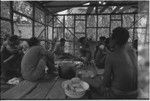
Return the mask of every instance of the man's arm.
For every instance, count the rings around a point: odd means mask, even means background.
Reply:
[[[112,74],[111,76],[112,68],[112,62],[111,64],[112,60],[111,62],[111,56],[109,54],[106,58],[105,64],[105,68],[104,75],[103,84],[104,86],[109,88],[111,85],[111,78]]]
[[[55,59],[54,58],[54,56],[52,52],[48,51],[41,47],[41,49],[40,54],[41,54],[46,57],[50,59],[51,60]]]
[[[58,44],[57,43],[52,53],[55,54],[53,53],[58,54],[59,54],[59,51],[60,45]]]
[[[98,50],[98,46],[96,46],[96,49],[94,53],[94,58],[95,60]]]

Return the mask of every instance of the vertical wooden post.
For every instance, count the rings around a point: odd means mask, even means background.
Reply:
[[[85,37],[87,37],[87,15],[85,15]]]
[[[111,16],[110,14],[110,19],[109,30],[109,36],[110,38],[111,30]]]
[[[121,27],[123,27],[123,15],[121,13]]]
[[[48,44],[49,45],[48,43],[49,39],[48,35],[49,37],[48,32],[48,25],[47,25],[46,29],[47,37],[47,41],[46,39],[47,45],[46,43],[47,47],[46,46],[47,50],[49,48]]]
[[[96,20],[97,18],[96,25],[96,40],[97,42],[98,34],[98,4],[96,7]]]
[[[11,33],[12,31],[11,35],[14,35],[14,29],[13,16],[13,1],[10,1],[10,13],[11,25]]]
[[[49,35],[48,30],[48,15],[46,13],[46,31],[47,41],[48,39],[48,33]]]
[[[52,41],[54,38],[54,16],[52,16]]]
[[[45,36],[45,50],[47,47],[46,48],[47,45],[47,41],[46,43],[47,37],[47,32],[46,34],[47,30],[46,32],[47,28],[47,23],[46,25],[47,19],[45,11],[44,14],[44,21],[45,33],[44,32]]]
[[[65,38],[65,15],[63,15],[63,38]]]
[[[49,19],[48,21],[48,17],[50,16],[46,15],[47,20],[46,21],[46,27],[47,25],[46,30],[47,36],[47,40],[49,40],[49,39],[48,26],[49,26],[48,23]]]
[[[76,30],[75,26],[76,28],[75,24],[76,26],[76,15],[74,15],[74,31],[73,44],[73,53],[75,56],[75,31],[76,33],[75,29]]]
[[[34,22],[35,18],[35,4],[33,2],[33,14],[32,27],[32,35],[34,38],[35,34],[35,20]]]
[[[132,45],[132,47],[135,39],[135,24],[136,20],[135,22],[136,17],[134,13],[134,19],[133,23],[134,21],[133,30],[133,34]]]

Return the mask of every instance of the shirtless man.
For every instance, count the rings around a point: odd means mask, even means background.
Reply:
[[[7,39],[1,48],[1,67],[2,65],[1,70],[1,77],[7,82],[8,80],[13,78],[14,77],[20,77],[21,75],[20,68],[21,70],[21,61],[23,54],[19,49],[20,40],[18,36],[17,35],[13,35]]]
[[[113,33],[111,37],[111,44],[114,48],[114,51],[107,56],[105,64],[104,80],[103,81],[104,86],[108,89],[109,94],[109,98],[119,98],[119,99],[123,98],[131,99],[129,98],[135,99],[137,96],[137,57],[135,51],[130,48],[127,43],[129,36],[129,32],[124,28],[120,27],[113,29]]]
[[[57,59],[61,57],[65,52],[64,50],[65,48],[65,44],[66,40],[63,38],[61,38],[60,41],[60,43],[56,45],[56,46],[53,52],[55,55],[56,60]]]
[[[40,41],[37,38],[33,37],[31,38],[30,38],[28,42],[30,47],[29,48],[23,57],[21,64],[21,72],[24,79],[31,81],[37,81],[43,79],[44,79],[44,78],[47,73],[51,73],[55,70],[54,63],[53,55],[48,51],[47,51],[40,45]],[[51,71],[46,71],[49,70]]]

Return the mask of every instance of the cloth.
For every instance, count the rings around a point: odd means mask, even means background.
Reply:
[[[106,87],[117,90],[124,92],[125,92],[124,94],[126,95],[126,92],[129,92],[137,90],[137,83],[138,85],[137,78],[137,58],[136,54],[131,48],[127,47],[124,47],[126,48],[116,50],[108,55],[106,59],[105,68],[103,83],[105,87]]]

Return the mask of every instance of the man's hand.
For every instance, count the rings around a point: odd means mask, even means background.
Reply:
[[[45,73],[47,74],[49,69],[46,65],[45,68]]]

